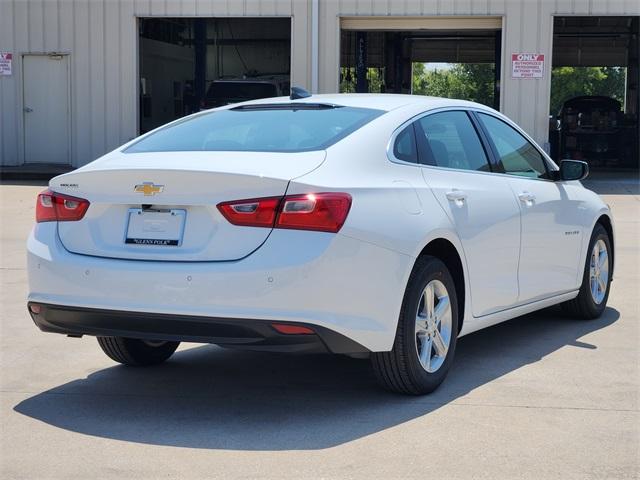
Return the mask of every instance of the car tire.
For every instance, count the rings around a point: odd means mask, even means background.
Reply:
[[[371,355],[372,367],[379,382],[385,389],[395,392],[413,395],[422,395],[434,391],[443,381],[451,365],[455,352],[458,330],[458,308],[455,284],[445,264],[440,260],[431,256],[423,256],[418,259],[411,274],[403,300],[393,347],[390,352],[376,352]],[[426,298],[430,295],[430,287],[434,294],[430,303],[432,312],[440,311],[429,318]],[[443,355],[442,340],[446,339],[447,347]],[[444,299],[448,300],[448,308]]]
[[[612,252],[610,240],[608,233],[602,225],[597,223],[592,233],[586,258],[583,273],[582,283],[577,297],[562,304],[563,311],[570,316],[583,319],[594,319],[600,317],[605,310],[609,294],[612,277],[611,275],[612,269]],[[599,251],[598,255],[600,260],[597,267],[594,272],[594,267],[593,263],[596,245],[599,245]],[[594,273],[596,273],[595,282],[600,285],[604,284],[605,288],[599,288],[594,292],[592,290],[594,279]],[[602,257],[601,246],[605,247],[605,258]],[[601,278],[606,268],[606,279]]]
[[[97,337],[97,340],[104,353],[113,360],[124,365],[135,366],[145,366],[158,364],[163,362],[169,358],[176,350],[180,342],[166,341],[150,341],[118,337]]]

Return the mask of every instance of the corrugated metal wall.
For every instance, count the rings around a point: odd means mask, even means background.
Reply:
[[[292,80],[299,84],[308,84],[310,66],[307,61],[309,20],[307,1],[280,0],[0,0],[0,52],[12,52],[14,56],[12,77],[0,77],[0,165],[20,165],[29,160],[24,158],[23,131],[21,55],[27,53],[61,52],[71,54],[71,161],[74,166],[83,165],[135,136],[137,131],[137,17],[158,16],[279,16],[292,17]]]
[[[499,16],[503,18],[503,37],[501,99],[501,110],[519,124],[541,144],[548,140],[548,115],[551,77],[550,72],[552,45],[552,16],[557,15],[640,15],[640,1],[636,0],[402,0],[337,0],[321,2],[320,43],[323,47],[320,53],[320,90],[325,91],[334,91],[338,88],[339,40],[340,17],[393,16]],[[545,54],[545,73],[543,79],[512,79],[510,72],[510,55],[517,52]]]
[[[134,136],[137,130],[137,45],[136,16],[292,16],[292,82],[310,87],[311,57],[311,0],[0,0],[0,51],[14,53],[14,75],[0,78],[0,165],[19,165],[24,163],[21,61],[21,53],[64,52],[71,54],[71,140],[72,164],[78,167]],[[550,78],[550,68],[546,69],[544,78],[537,80],[514,80],[510,78],[508,61],[512,52],[545,53],[548,67],[551,63],[552,15],[640,15],[640,1],[634,0],[320,0],[319,61],[319,89],[324,92],[336,91],[338,82],[340,16],[428,16],[479,15],[503,17],[503,59],[502,110],[520,124],[540,142],[546,141]]]

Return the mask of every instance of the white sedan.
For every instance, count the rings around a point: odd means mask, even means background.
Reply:
[[[139,137],[78,170],[55,178],[37,200],[37,222],[28,240],[29,312],[40,330],[73,336],[94,335],[107,356],[126,365],[150,365],[169,359],[181,341],[211,343],[227,347],[269,351],[337,353],[370,358],[376,375],[385,388],[409,394],[425,394],[437,388],[450,368],[459,336],[556,304],[562,304],[568,314],[585,319],[600,317],[606,305],[614,266],[614,228],[610,210],[597,195],[580,185],[588,170],[585,162],[563,161],[558,168],[525,132],[500,113],[476,103],[438,98],[398,95],[306,95],[297,90],[292,96],[248,102],[197,113]]]

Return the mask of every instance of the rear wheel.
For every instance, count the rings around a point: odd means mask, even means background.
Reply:
[[[567,302],[562,305],[565,312],[574,317],[588,319],[598,318],[605,310],[610,290],[612,261],[610,240],[607,232],[602,225],[596,224],[592,234],[583,273],[582,285],[576,298]]]
[[[169,358],[175,351],[179,345],[179,342],[165,341],[157,341],[134,339],[119,337],[97,337],[98,342],[105,354],[115,361],[126,365],[135,366],[144,366],[158,364],[163,362]]]
[[[411,275],[403,301],[393,348],[390,352],[372,353],[372,364],[376,375],[382,386],[389,390],[401,393],[417,395],[429,393],[436,389],[444,379],[450,367],[456,347],[458,330],[458,315],[456,291],[453,280],[445,264],[437,258],[426,256],[418,260]]]

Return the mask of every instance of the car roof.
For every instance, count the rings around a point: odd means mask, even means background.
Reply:
[[[404,94],[370,94],[357,93],[353,94],[314,94],[308,97],[291,101],[288,97],[277,97],[243,102],[242,105],[261,104],[322,103],[353,107],[368,108],[389,111],[408,106],[421,106],[426,110],[437,108],[448,107],[479,108],[487,110],[492,110],[484,105],[473,102],[446,98]]]

